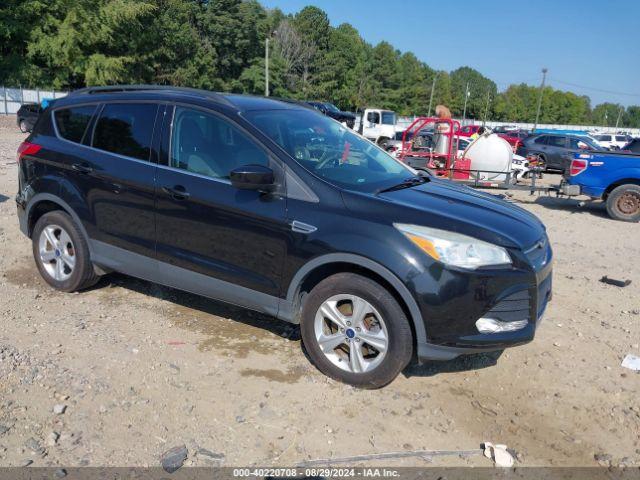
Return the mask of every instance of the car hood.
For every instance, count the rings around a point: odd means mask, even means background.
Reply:
[[[532,246],[545,235],[545,227],[536,216],[517,206],[495,195],[479,191],[451,181],[432,178],[431,180],[421,185],[371,196],[386,203],[390,210],[386,210],[385,216],[392,215],[394,223],[410,223],[457,232],[506,247],[526,249]],[[346,207],[351,209],[349,199],[345,198]]]

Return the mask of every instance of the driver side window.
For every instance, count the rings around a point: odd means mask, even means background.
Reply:
[[[269,159],[266,153],[260,148],[239,129],[229,122],[218,116],[198,110],[181,107],[176,107],[172,125],[172,133],[169,166],[214,178],[228,179],[232,169],[249,164],[269,166]]]
[[[367,115],[367,119],[369,122],[377,124],[380,123],[380,116],[378,112],[369,112]]]

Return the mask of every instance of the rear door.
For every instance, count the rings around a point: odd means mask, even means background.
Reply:
[[[527,153],[542,154],[546,157],[547,149],[547,141],[549,137],[546,135],[541,135],[532,139],[528,149]]]
[[[157,253],[164,282],[190,291],[244,306],[252,307],[274,313],[280,288],[287,239],[291,230],[285,219],[286,207],[281,166],[262,146],[237,124],[217,112],[185,106],[176,106],[167,122],[157,180]],[[263,194],[256,191],[238,190],[230,184],[229,174],[232,169],[246,164],[259,164],[273,168],[282,187],[274,194]]]
[[[567,136],[553,135],[548,137],[546,152],[546,159],[548,167],[555,169],[564,170],[564,163],[563,156],[568,152],[567,140]]]
[[[155,257],[155,217],[154,202],[155,174],[158,148],[154,148],[154,134],[159,137],[159,119],[165,107],[153,102],[123,102],[103,104],[94,121],[91,135],[84,141],[92,147],[87,149],[83,159],[72,166],[77,182],[82,188],[93,220],[89,234],[96,243],[94,249],[98,255],[104,255],[115,261],[125,261],[124,257],[129,252],[151,257]]]

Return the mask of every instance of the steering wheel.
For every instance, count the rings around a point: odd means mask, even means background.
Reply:
[[[337,161],[337,151],[333,150],[328,147],[326,147],[314,169],[318,170],[324,168],[326,164],[333,160],[333,161]]]

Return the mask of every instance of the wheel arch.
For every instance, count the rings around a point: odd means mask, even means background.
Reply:
[[[617,180],[609,185],[605,190],[603,194],[602,199],[606,201],[610,193],[616,188],[620,186],[629,184],[636,185],[640,186],[640,178],[626,178]]]
[[[289,284],[286,299],[281,306],[278,316],[294,323],[299,323],[301,308],[306,294],[323,279],[330,275],[347,272],[361,274],[379,283],[390,291],[394,296],[409,319],[414,339],[414,348],[416,343],[426,342],[426,331],[419,308],[415,300],[407,288],[395,274],[377,262],[358,255],[345,253],[333,253],[314,258],[298,270]]]
[[[72,209],[70,205],[58,196],[48,193],[40,193],[33,196],[30,200],[26,208],[27,228],[27,234],[30,239],[34,226],[40,217],[48,212],[56,210],[61,210],[70,215],[88,242],[89,238],[83,224],[76,212]]]

